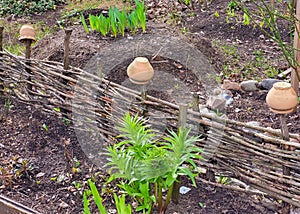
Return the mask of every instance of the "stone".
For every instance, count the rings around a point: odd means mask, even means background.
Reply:
[[[270,90],[276,82],[280,82],[283,80],[275,79],[269,79],[271,78],[262,80],[261,84],[260,82],[260,87],[263,89]]]
[[[207,101],[206,104],[207,107],[213,110],[217,110],[222,111],[225,109],[226,103],[226,99],[222,96],[209,96]]]
[[[224,80],[223,83],[222,88],[225,90],[241,90],[240,85],[238,83],[229,81],[230,80]]]
[[[259,85],[258,81],[254,80],[246,80],[248,81],[244,81],[240,83],[240,85],[241,89],[245,91],[250,92],[258,90],[258,85]]]

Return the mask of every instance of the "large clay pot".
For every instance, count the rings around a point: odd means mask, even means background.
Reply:
[[[153,68],[147,58],[143,57],[136,57],[133,62],[128,66],[127,70],[127,74],[132,82],[136,84],[145,84],[150,80],[152,79],[154,75],[154,72]]]
[[[293,109],[297,106],[298,102],[298,98],[296,93],[293,88],[292,88],[290,83],[284,82],[278,82],[273,85],[273,86],[268,93],[266,99],[266,101],[271,110],[272,111],[278,114],[285,114],[293,112]]]
[[[19,40],[21,41],[25,41],[23,40],[27,39],[35,41],[35,31],[33,27],[30,25],[26,24],[22,26],[20,30],[20,35]]]

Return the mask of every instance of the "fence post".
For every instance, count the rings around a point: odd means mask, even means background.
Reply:
[[[288,128],[286,122],[286,115],[284,114],[280,114],[279,117],[281,125],[281,131],[283,140],[289,141],[289,133]],[[282,204],[283,208],[282,210],[282,214],[289,214],[290,212],[290,204],[286,202],[283,202]],[[291,175],[290,170],[290,168],[286,166],[284,166],[282,167],[283,173],[283,175],[289,176]],[[286,145],[282,145],[282,150],[290,150],[290,147]]]
[[[187,118],[187,113],[188,105],[186,104],[180,104],[179,107],[179,112],[178,125],[178,129],[182,129],[186,128]],[[172,198],[173,203],[178,204],[179,200],[179,196],[180,182],[180,175],[177,182],[176,180],[173,187]]]
[[[300,16],[300,1],[298,0],[295,1],[296,5],[296,23],[294,35],[294,50],[295,60],[297,61],[297,65],[296,69],[292,69],[291,78],[291,83],[292,87],[299,96],[299,85],[300,71],[300,67],[298,66],[300,63],[300,54],[299,47],[300,49],[299,35],[298,35],[300,28],[300,22],[299,24]],[[297,109],[297,105],[294,110],[295,112]]]
[[[19,40],[24,44],[26,48],[25,57],[26,59],[30,59],[31,53],[31,45],[34,40],[35,42],[35,32],[34,28],[30,25],[25,24],[25,25],[22,26],[20,30],[20,36]],[[30,94],[32,90],[32,85],[30,84],[31,80],[31,76],[30,76],[32,73],[30,69],[31,68],[26,68],[27,73],[28,71],[29,76],[27,79],[27,80],[29,83],[27,85],[28,93]],[[29,65],[30,65],[30,62],[27,61],[26,64]]]
[[[64,60],[63,58],[64,69],[67,70],[69,69],[69,63],[70,65],[69,57],[70,45],[69,47],[70,42],[70,38],[72,33],[72,29],[65,29],[65,33],[64,48]]]
[[[4,23],[3,25],[2,20],[0,20],[0,52],[4,51],[3,50],[3,40],[4,26],[3,27]],[[1,96],[4,89],[4,83],[1,79],[0,77],[0,94]],[[2,57],[2,53],[0,53],[0,57]],[[0,68],[0,72],[2,71]],[[1,64],[1,59],[0,62]]]

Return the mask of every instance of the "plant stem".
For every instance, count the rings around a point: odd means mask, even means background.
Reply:
[[[170,202],[173,191],[173,189],[175,182],[171,185],[171,186],[168,191],[166,200],[163,207],[163,209],[164,213],[166,209],[167,209],[168,205]]]
[[[158,182],[158,209],[160,214],[164,213],[163,212],[163,208],[162,195],[162,186],[160,182]]]

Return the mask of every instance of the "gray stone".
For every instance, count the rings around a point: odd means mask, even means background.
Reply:
[[[217,110],[222,111],[225,109],[226,105],[226,100],[222,95],[220,96],[209,96],[206,104],[207,107],[213,110]]]
[[[248,92],[254,91],[258,90],[258,81],[254,80],[246,80],[248,81],[244,81],[240,83],[241,89]]]
[[[260,83],[260,87],[263,89],[270,90],[276,82],[280,82],[283,80],[273,79],[265,79]]]

